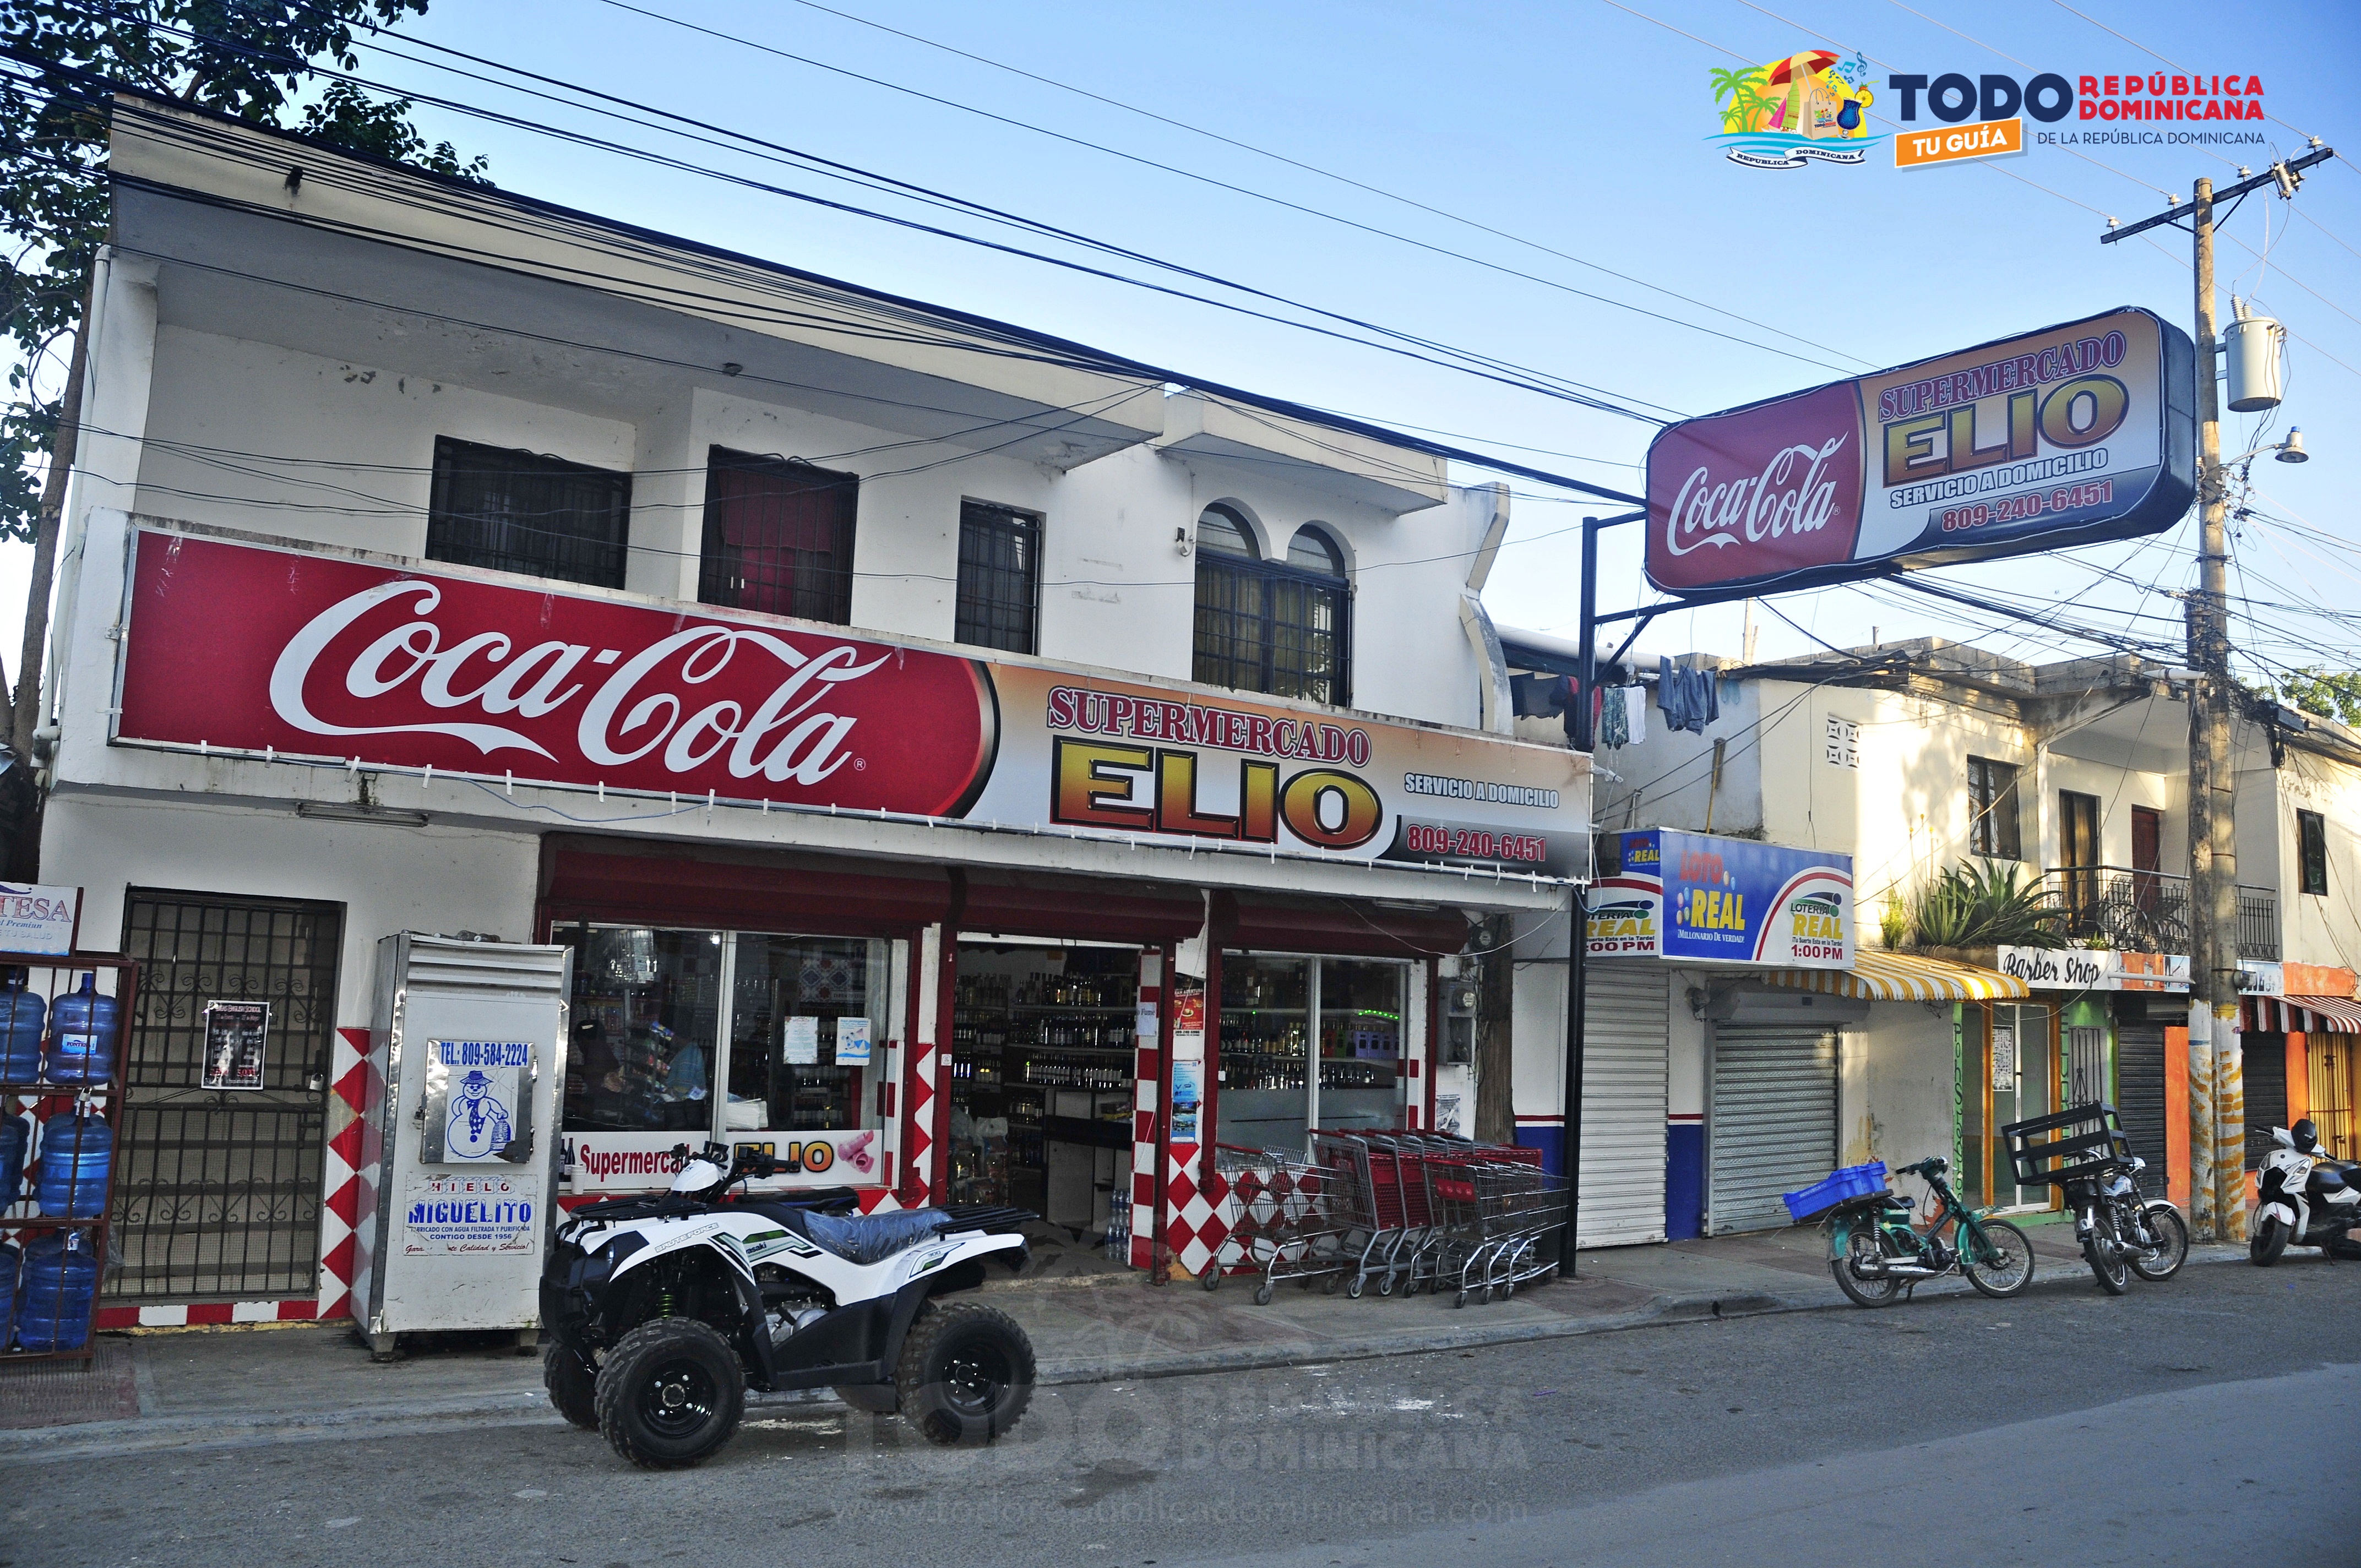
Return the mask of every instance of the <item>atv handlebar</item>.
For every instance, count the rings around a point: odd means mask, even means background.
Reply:
[[[746,1148],[733,1149],[729,1146],[709,1142],[696,1150],[684,1142],[669,1151],[675,1175],[693,1159],[702,1158],[728,1170],[727,1181],[734,1181],[742,1178],[767,1179],[777,1174],[779,1167],[774,1154]]]

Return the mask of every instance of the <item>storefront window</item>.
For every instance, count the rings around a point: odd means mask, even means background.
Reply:
[[[577,934],[565,1129],[703,1132],[710,1128],[723,949],[719,933],[630,928],[598,928]]]
[[[1225,1144],[1301,1152],[1311,1130],[1363,1131],[1400,1129],[1405,1124],[1401,1067],[1407,968],[1400,962],[1232,953],[1224,956],[1222,982],[1220,1096],[1216,1136]],[[1316,1073],[1309,1043],[1316,1040]]]
[[[847,1130],[862,1124],[862,1084],[882,1062],[886,942],[806,937],[741,935],[736,940],[727,1124],[737,1129]],[[846,1018],[867,1022],[868,1060],[845,1063],[838,1054]]]
[[[553,933],[577,950],[563,1128],[568,1132],[676,1132],[702,1138],[764,1131],[835,1132],[876,1125],[873,1073],[884,1070],[895,944],[885,940],[576,925]],[[854,1042],[866,1036],[867,1061]]]
[[[1403,1125],[1398,1080],[1402,1040],[1404,969],[1399,962],[1321,959],[1319,1029],[1321,1067],[1317,1125],[1334,1130],[1393,1129]]]

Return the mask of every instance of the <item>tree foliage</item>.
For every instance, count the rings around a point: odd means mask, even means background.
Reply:
[[[37,378],[55,385],[63,364],[58,349],[77,330],[93,261],[106,235],[107,83],[120,83],[256,124],[303,132],[342,148],[465,178],[480,179],[484,159],[464,162],[449,143],[429,144],[410,123],[411,100],[376,98],[349,83],[331,81],[315,93],[314,67],[356,68],[356,33],[426,12],[428,0],[0,0],[0,285],[12,357],[7,407],[0,414],[0,539],[27,539],[36,522],[41,481],[37,466],[51,449],[58,421],[57,402],[37,391]]]
[[[2279,695],[2304,711],[2334,718],[2349,727],[2361,728],[2361,672],[2307,667],[2290,672],[2279,683]]]

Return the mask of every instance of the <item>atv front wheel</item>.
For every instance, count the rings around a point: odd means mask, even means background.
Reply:
[[[744,1375],[734,1351],[717,1331],[696,1320],[674,1317],[654,1320],[629,1332],[609,1353],[596,1379],[596,1402],[599,1429],[619,1455],[642,1468],[666,1469],[697,1465],[730,1439],[743,1414]]]
[[[934,1303],[923,1309],[908,1332],[894,1378],[901,1411],[929,1442],[948,1447],[983,1444],[1014,1428],[1029,1404],[1036,1371],[1035,1353],[1021,1327],[1004,1311],[975,1302]]]
[[[572,1426],[595,1432],[600,1425],[596,1398],[597,1370],[582,1354],[563,1339],[554,1337],[544,1350],[544,1385],[554,1407]]]

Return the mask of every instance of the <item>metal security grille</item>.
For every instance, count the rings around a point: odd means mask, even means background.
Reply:
[[[1578,1223],[1580,1243],[1584,1247],[1662,1241],[1665,1231],[1665,1137],[1670,987],[1670,970],[1653,959],[1594,963],[1585,969],[1585,1042]]]
[[[855,475],[829,472],[807,464],[752,455],[714,447],[709,452],[698,596],[700,602],[836,624],[849,624],[859,480]]]
[[[970,501],[961,510],[955,639],[960,642],[1027,654],[1037,652],[1037,608],[1038,594],[1040,520],[1006,508]]]
[[[2254,1033],[2244,1036],[2242,1080],[2246,1131],[2244,1168],[2256,1171],[2275,1146],[2271,1130],[2290,1125],[2286,1036],[2281,1033]]]
[[[2150,1196],[2162,1196],[2169,1185],[2166,1136],[2165,1025],[2147,1023],[2119,1023],[2117,1029],[2117,1106],[2124,1132],[2135,1154],[2147,1162],[2139,1180],[2143,1191]]]
[[[108,1278],[109,1296],[132,1300],[303,1297],[316,1292],[326,1088],[342,927],[341,905],[132,889],[126,902],[124,952],[142,963],[142,983],[129,1034],[129,1065],[115,1190],[115,1234],[124,1262]],[[201,1087],[206,1003],[215,1001],[261,1001],[269,1004],[262,1089],[210,1091]]]
[[[428,559],[614,588],[624,586],[631,477],[525,451],[490,447],[441,436],[436,443],[426,552]]]
[[[1196,576],[1193,679],[1201,683],[1342,706],[1348,704],[1347,648],[1348,590],[1344,584],[1268,564],[1220,559],[1201,551]]]
[[[2361,1138],[2357,1138],[2354,1108],[2353,1036],[2323,1032],[2307,1040],[2310,1114],[2314,1121],[2321,1142],[2334,1158],[2352,1161],[2361,1150]]]
[[[1715,1027],[1708,1119],[1708,1225],[1713,1234],[1781,1227],[1791,1223],[1781,1196],[1828,1177],[1835,1163],[1837,1128],[1837,1035],[1785,1025],[1742,1026],[1724,1025]]]
[[[2069,1055],[2069,1085],[2067,1102],[2070,1106],[2107,1100],[2104,1030],[2095,1026],[2070,1026],[2065,1030]]]

